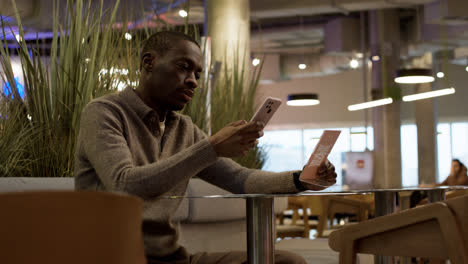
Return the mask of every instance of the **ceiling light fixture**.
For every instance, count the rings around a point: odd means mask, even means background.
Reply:
[[[307,106],[318,105],[320,102],[318,98],[318,94],[312,93],[307,93],[303,94],[294,94],[288,95],[288,98],[287,105],[292,106]]]
[[[394,80],[396,83],[407,84],[428,83],[432,82],[436,79],[432,76],[432,71],[429,69],[418,68],[415,68],[411,69],[401,69],[397,71],[396,76]]]
[[[349,64],[352,69],[355,69],[359,67],[359,63],[358,60],[354,59],[352,59]]]
[[[255,57],[252,61],[252,65],[255,67],[259,65],[260,63],[260,59],[256,58]]]
[[[361,110],[363,109],[375,107],[385,105],[390,104],[394,101],[393,100],[392,98],[384,98],[386,99],[381,99],[358,104],[350,105],[348,106],[348,110],[351,111]]]
[[[468,66],[466,66],[465,70],[468,72]]]
[[[452,87],[453,88],[449,88],[438,90],[427,92],[415,94],[411,95],[403,96],[402,100],[406,102],[424,99],[453,94],[455,93],[455,89]]]
[[[303,70],[307,68],[307,65],[303,63],[300,63],[298,66],[299,69]]]
[[[182,9],[182,10],[179,11],[179,16],[184,17],[184,18],[188,16],[188,15],[187,11],[186,11]]]
[[[439,72],[435,75],[439,78],[444,78],[445,74],[443,72]]]
[[[371,61],[380,61],[380,56],[376,55],[375,55],[374,56],[373,55],[371,59],[373,60]]]

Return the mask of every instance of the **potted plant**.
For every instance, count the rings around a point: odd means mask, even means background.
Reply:
[[[139,61],[138,53],[141,42],[149,35],[158,30],[175,28],[163,23],[158,27],[141,30],[142,34],[136,34],[129,42],[124,36],[127,31],[126,27],[115,25],[128,25],[125,21],[117,23],[116,16],[119,4],[118,0],[110,9],[104,10],[102,4],[96,8],[91,8],[91,1],[77,0],[68,0],[65,13],[59,11],[59,6],[54,6],[53,17],[53,36],[49,59],[45,59],[40,49],[35,49],[31,42],[16,41],[18,57],[20,61],[24,78],[25,97],[21,97],[12,68],[13,57],[9,50],[6,36],[12,32],[12,28],[2,20],[2,44],[0,48],[1,74],[4,83],[8,84],[7,92],[2,91],[0,102],[0,180],[9,182],[0,184],[0,192],[2,186],[33,181],[41,188],[50,189],[73,186],[73,161],[76,139],[79,128],[81,111],[86,104],[94,98],[117,90],[118,86],[137,85]],[[258,82],[259,71],[254,74],[251,82],[247,81],[244,72],[250,70],[245,68],[238,72],[225,71],[211,94],[211,119],[210,124],[214,133],[228,123],[240,119],[249,119],[254,109],[254,96]],[[207,105],[207,80],[201,82],[201,88],[190,104],[184,109],[183,113],[190,115],[196,124],[203,129],[208,128],[206,119]],[[243,165],[260,169],[264,160],[264,152],[259,147],[238,161]],[[20,16],[15,17],[18,26],[20,39],[24,39]],[[183,30],[191,32],[199,39],[197,31],[185,24]]]

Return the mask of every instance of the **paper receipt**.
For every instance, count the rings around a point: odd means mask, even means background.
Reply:
[[[319,141],[310,157],[301,174],[299,179],[304,182],[321,186],[327,186],[331,185],[325,181],[318,178],[317,176],[317,172],[321,164],[325,162],[327,158],[338,138],[341,132],[340,130],[325,130],[322,135]]]

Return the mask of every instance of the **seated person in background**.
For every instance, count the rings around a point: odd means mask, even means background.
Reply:
[[[440,184],[437,185],[440,185],[445,186],[445,185],[449,186],[464,185],[468,185],[468,181],[467,168],[461,161],[457,159],[453,159],[452,162],[450,175]]]
[[[120,93],[108,95],[94,100],[83,109],[75,159],[75,188],[80,189],[122,192],[141,197],[144,201],[143,232],[146,256],[149,264],[160,263],[247,263],[246,252],[202,253],[189,254],[178,242],[178,225],[171,221],[180,203],[181,199],[161,199],[162,196],[183,196],[186,190],[190,179],[195,176],[233,193],[295,193],[309,189],[320,190],[325,188],[299,182],[299,171],[291,171],[276,173],[244,168],[229,158],[243,155],[257,144],[257,139],[263,135],[263,125],[240,120],[227,125],[214,135],[208,136],[191,121],[190,117],[178,113],[193,97],[202,69],[203,56],[199,46],[193,39],[181,33],[173,32],[159,32],[149,37],[143,44],[140,60],[140,76],[139,85],[135,88],[129,87]],[[327,161],[319,170],[318,177],[332,185],[337,181],[333,165]],[[305,263],[304,259],[291,253],[278,251],[275,257],[276,263]]]
[[[421,184],[420,187],[448,186],[468,185],[468,181],[467,168],[461,161],[457,159],[453,159],[451,165],[451,169],[450,174],[442,183],[438,184]],[[427,197],[427,193],[424,191],[416,191],[411,194],[410,200],[410,207],[413,207],[417,205],[424,199]]]

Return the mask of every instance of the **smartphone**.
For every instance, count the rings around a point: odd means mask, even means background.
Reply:
[[[250,121],[252,122],[252,121],[256,122],[257,121],[262,122],[266,127],[266,125],[282,103],[281,99],[271,97],[267,97],[263,103],[261,107],[258,108],[258,109]]]
[[[330,185],[327,181],[322,180],[317,177],[318,168],[325,162],[327,158],[338,138],[341,132],[340,130],[325,130],[322,135],[319,141],[310,157],[299,178],[301,182],[302,181],[310,184],[317,185],[323,187],[329,187]]]

